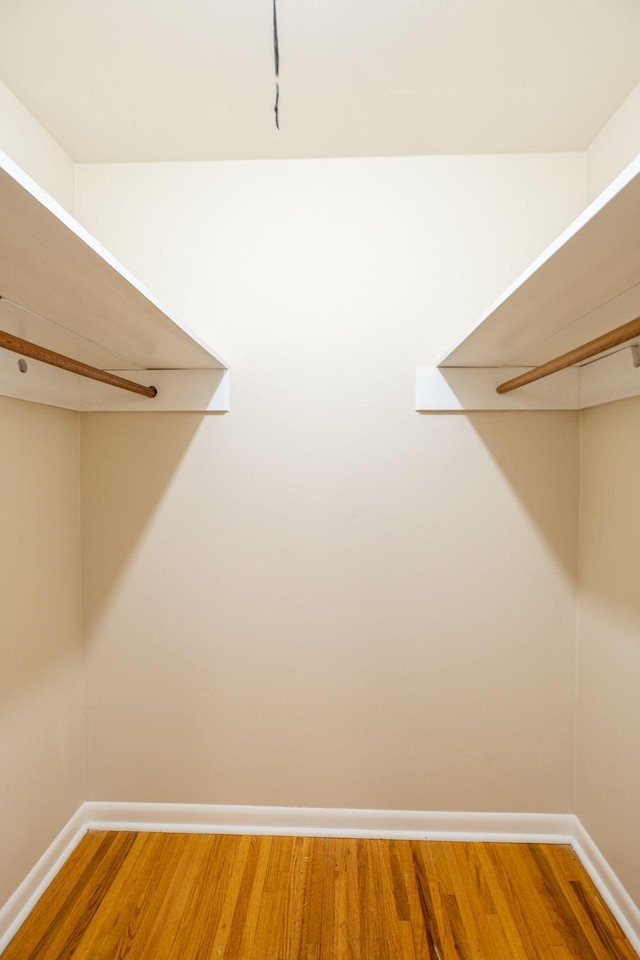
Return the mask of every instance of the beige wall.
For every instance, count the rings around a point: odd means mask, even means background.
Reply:
[[[84,799],[80,611],[80,533],[78,416],[74,413],[0,397],[0,422],[2,529],[0,547],[0,905],[7,899]]]
[[[66,209],[73,214],[75,207],[75,164],[60,146],[26,109],[7,87],[0,81],[0,149],[5,153]]]
[[[588,171],[587,191],[588,199],[592,201],[640,152],[640,85],[638,85],[623,102],[588,148],[586,155]]]
[[[583,156],[297,163],[159,165],[79,169],[80,218],[186,320],[227,356],[232,368],[232,412],[226,416],[97,414],[83,417],[83,535],[89,798],[398,808],[566,811],[571,810],[578,470],[577,416],[571,413],[421,416],[412,408],[415,365],[434,359],[505,284],[580,209],[585,195]]]
[[[574,414],[485,414],[472,417],[419,417],[378,382],[378,409],[356,395],[366,387],[364,375],[354,386],[351,405],[310,403],[295,409],[284,394],[265,411],[256,394],[230,417],[89,415],[83,418],[84,579],[88,717],[89,798],[390,808],[567,811],[572,807],[572,731],[575,622],[574,571],[576,540],[577,432]]]
[[[638,419],[640,412],[640,397],[584,411],[581,415],[580,576],[578,643],[576,781],[575,811],[636,903],[640,903],[640,840],[638,836],[638,811],[640,807],[640,606],[638,544],[640,536]],[[587,151],[588,196],[590,200],[640,153],[640,89],[638,85],[620,107]]]
[[[640,397],[587,410],[582,415],[581,484],[581,588],[580,592],[576,812],[637,903],[640,903],[640,836],[638,832],[638,813],[640,809],[640,589],[639,585],[640,501],[640,448],[638,442]]]
[[[0,556],[0,906],[7,900],[85,798],[82,680],[80,518],[80,468],[79,417],[75,413],[0,397],[0,499],[3,505]],[[70,159],[5,86],[0,83],[0,148],[71,212],[75,206],[75,167]]]

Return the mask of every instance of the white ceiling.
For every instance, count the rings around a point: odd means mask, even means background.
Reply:
[[[0,0],[0,78],[77,162],[559,151],[584,149],[640,78],[640,0],[278,0],[281,66],[280,133],[275,130],[271,0]]]

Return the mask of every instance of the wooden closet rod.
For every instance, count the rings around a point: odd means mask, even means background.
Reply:
[[[597,355],[605,351],[620,345],[633,338],[640,335],[640,316],[568,352],[501,384],[497,389],[498,394],[504,394],[525,385]]]
[[[0,347],[33,359],[55,366],[73,373],[117,387],[152,399],[158,393],[154,386],[145,386],[119,376],[70,358],[5,332],[0,331]]]

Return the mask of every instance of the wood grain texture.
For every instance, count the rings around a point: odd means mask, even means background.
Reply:
[[[174,960],[438,960],[636,960],[636,955],[570,848],[556,845],[262,837],[151,833],[94,832],[84,838],[5,951],[1,960],[135,960],[152,957]]]

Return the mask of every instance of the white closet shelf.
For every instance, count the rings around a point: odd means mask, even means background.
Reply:
[[[79,410],[169,410],[228,411],[228,374],[226,364],[215,351],[161,306],[157,299],[66,211],[8,157],[0,153],[0,330],[90,365],[159,389],[154,399],[137,396],[30,359],[26,373],[20,373],[16,355],[0,349],[0,395]]]
[[[481,317],[465,337],[434,367],[419,367],[417,373],[416,404],[418,410],[547,409],[576,409],[640,394],[640,368],[634,367],[631,346],[639,342],[638,338],[598,358],[500,396],[496,392],[497,385],[640,316],[640,157],[630,164],[530,266]]]

